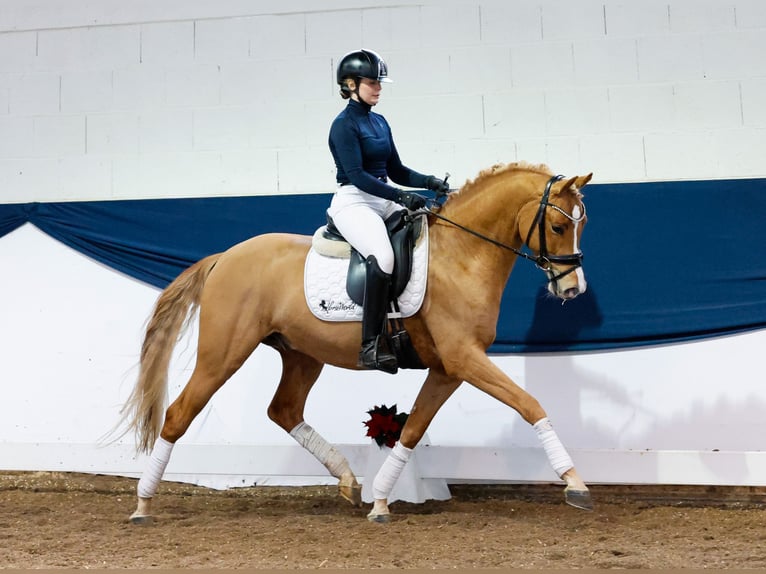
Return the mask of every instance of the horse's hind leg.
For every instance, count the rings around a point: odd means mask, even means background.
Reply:
[[[208,313],[203,308],[200,318],[199,338],[196,364],[193,372],[185,387],[172,404],[167,408],[162,428],[137,487],[138,501],[137,510],[130,516],[130,521],[135,524],[151,523],[151,502],[156,492],[177,440],[183,436],[194,419],[210,400],[213,395],[242,365],[258,345],[261,336],[258,330],[243,322],[238,322],[225,316],[224,312],[219,310],[217,315]],[[227,320],[215,321],[216,316]]]
[[[396,481],[407,463],[413,450],[422,437],[435,415],[444,403],[462,383],[461,379],[448,376],[441,370],[431,369],[416,399],[400,436],[400,440],[394,447],[374,478],[372,486],[372,491],[374,499],[372,511],[368,514],[368,520],[375,522],[388,522],[390,515],[387,501]]]
[[[279,385],[268,409],[269,418],[280,426],[327,468],[331,475],[339,479],[339,493],[357,507],[361,505],[361,488],[346,458],[309,425],[304,420],[304,408],[309,393],[324,365],[309,356],[294,350],[280,349],[283,366],[283,372]]]
[[[208,402],[212,396],[229,378],[220,374],[212,375],[202,366],[199,361],[189,381],[177,398],[167,409],[161,433],[152,450],[147,466],[138,483],[138,504],[136,510],[130,517],[130,521],[135,524],[147,524],[152,522],[151,511],[151,502],[156,492],[177,440],[185,433],[191,423]]]

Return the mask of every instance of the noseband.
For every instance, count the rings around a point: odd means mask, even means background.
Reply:
[[[545,216],[547,207],[554,209],[576,224],[585,218],[585,208],[583,204],[583,213],[578,217],[572,216],[556,205],[548,201],[553,183],[562,179],[563,175],[555,175],[548,180],[539,204],[538,210],[525,239],[527,247],[536,228],[538,230],[540,247],[537,255],[529,254],[514,247],[486,236],[449,219],[433,211],[425,210],[425,212],[481,239],[504,249],[509,250],[523,258],[534,262],[539,269],[543,270],[554,284],[563,277],[582,266],[583,255],[581,251],[576,253],[565,255],[553,255],[548,252],[545,231]],[[571,267],[556,275],[552,267],[553,263],[563,265],[571,265]]]
[[[558,280],[582,266],[583,253],[579,252],[567,255],[552,255],[548,253],[545,232],[545,215],[547,207],[551,207],[576,224],[585,218],[585,210],[583,204],[583,213],[576,218],[548,201],[551,188],[554,182],[564,179],[562,175],[556,175],[549,179],[544,190],[537,212],[526,238],[525,242],[528,246],[536,226],[538,230],[539,250],[537,257],[526,257],[533,260],[538,267],[548,274],[550,281],[556,283]],[[572,266],[555,276],[551,263]]]

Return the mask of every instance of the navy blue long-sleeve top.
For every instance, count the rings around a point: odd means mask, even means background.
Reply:
[[[426,175],[421,174],[403,165],[394,144],[390,126],[382,115],[372,112],[369,105],[351,99],[346,107],[333,121],[329,136],[329,146],[337,168],[337,182],[342,185],[352,184],[367,193],[390,200],[395,200],[399,190],[385,183],[386,178],[406,187],[421,188],[426,187]]]

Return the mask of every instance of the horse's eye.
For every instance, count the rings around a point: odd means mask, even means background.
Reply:
[[[563,235],[564,233],[564,229],[562,226],[558,225],[553,225],[551,228],[554,233],[558,235]]]

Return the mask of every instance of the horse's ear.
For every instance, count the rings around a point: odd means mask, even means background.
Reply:
[[[559,189],[559,193],[572,188],[572,186],[576,184],[577,178],[578,180],[577,176],[575,176],[568,179],[564,180],[560,188]]]
[[[593,173],[590,173],[584,176],[580,176],[576,178],[576,184],[578,189],[581,189],[590,182],[593,176]]]

